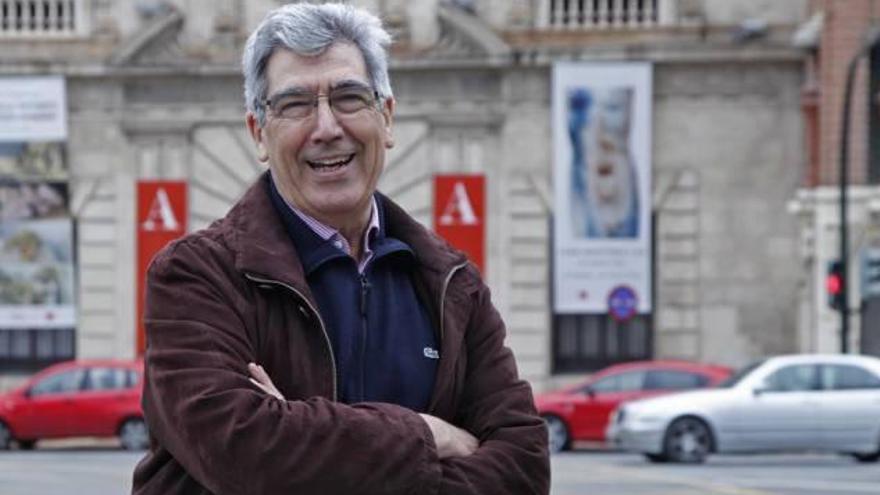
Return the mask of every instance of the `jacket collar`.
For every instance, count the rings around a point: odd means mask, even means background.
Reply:
[[[222,222],[228,224],[227,235],[228,244],[234,255],[236,270],[245,274],[273,280],[292,286],[302,292],[309,294],[303,268],[294,246],[290,241],[282,219],[273,206],[268,192],[269,182],[269,172],[264,172],[233,207]]]
[[[227,226],[226,238],[230,249],[234,252],[235,266],[238,271],[262,278],[274,280],[291,286],[305,294],[311,294],[306,282],[304,267],[296,248],[289,236],[283,220],[274,206],[269,191],[269,175],[266,171],[245,193],[241,200],[233,207],[222,222]],[[415,257],[419,273],[430,291],[438,296],[449,270],[465,261],[464,255],[450,247],[442,240],[411,217],[399,206],[380,193],[376,193],[381,215],[380,222],[384,231],[383,235],[398,239],[410,247]]]

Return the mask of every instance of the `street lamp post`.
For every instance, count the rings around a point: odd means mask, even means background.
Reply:
[[[875,26],[869,32],[864,43],[860,47],[858,51],[849,62],[845,87],[842,119],[839,164],[840,235],[841,291],[840,295],[842,304],[840,311],[841,317],[841,353],[849,353],[849,258],[847,213],[848,169],[850,116],[852,87],[854,83],[856,69],[861,58],[870,52],[880,41],[880,29]]]

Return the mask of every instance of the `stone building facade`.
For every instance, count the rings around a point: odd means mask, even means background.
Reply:
[[[649,337],[646,355],[740,364],[762,355],[810,348],[798,325],[798,299],[804,292],[798,218],[785,207],[800,185],[806,157],[801,94],[808,54],[792,45],[791,36],[808,18],[808,0],[627,0],[570,2],[561,0],[351,0],[380,14],[396,37],[391,76],[397,100],[396,141],[379,187],[430,226],[432,176],[437,173],[481,173],[487,178],[486,274],[496,304],[508,323],[508,344],[516,353],[521,373],[542,389],[559,379],[554,363],[563,352],[551,303],[552,181],[551,71],[554,61],[645,61],[653,64],[653,124],[654,312],[647,317]],[[61,30],[46,22],[1,24],[0,78],[59,73],[66,79],[69,135],[64,148],[71,192],[70,209],[77,226],[78,318],[75,355],[79,357],[132,357],[135,349],[135,186],[140,178],[184,179],[189,183],[189,229],[198,229],[221,216],[262,169],[244,126],[238,58],[245,38],[269,9],[285,2],[270,0],[67,0],[20,2],[27,5],[64,4],[74,16]],[[9,1],[0,0],[2,16],[26,16]],[[581,372],[598,363],[585,348]],[[626,357],[606,348],[605,361]]]

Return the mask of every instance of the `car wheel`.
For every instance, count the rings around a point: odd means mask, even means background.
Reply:
[[[872,463],[877,462],[880,458],[880,452],[877,452],[868,454],[860,453],[855,453],[851,455],[859,462],[864,463]]]
[[[568,430],[564,422],[558,417],[550,415],[543,416],[548,432],[549,451],[554,453],[568,449],[570,441]]]
[[[34,449],[36,442],[36,440],[18,440],[17,442],[20,449],[25,450],[30,450]]]
[[[9,449],[12,438],[11,432],[7,425],[0,420],[0,450],[5,450]]]
[[[858,462],[863,463],[872,463],[877,462],[880,458],[880,442],[878,442],[877,449],[876,451],[868,453],[855,453],[851,454]]]
[[[686,416],[675,421],[668,427],[664,439],[664,456],[673,462],[694,464],[704,462],[711,450],[712,440],[711,433],[707,425],[701,420]]]
[[[149,436],[147,427],[142,419],[129,419],[122,424],[119,430],[119,439],[123,448],[127,450],[143,450],[147,448],[149,444]]]
[[[653,463],[663,463],[668,462],[669,459],[663,454],[659,454],[645,453],[644,456],[647,460]]]

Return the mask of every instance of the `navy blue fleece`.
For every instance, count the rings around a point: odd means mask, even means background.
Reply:
[[[346,403],[373,401],[393,403],[418,411],[426,410],[434,384],[439,355],[439,345],[428,313],[420,302],[412,279],[415,257],[409,246],[398,239],[385,236],[385,223],[381,198],[377,197],[380,227],[371,242],[373,254],[362,275],[358,273],[356,261],[329,241],[325,241],[307,226],[287,205],[270,179],[269,191],[275,208],[280,215],[301,259],[308,283],[316,299],[329,335],[336,361],[340,400]]]

